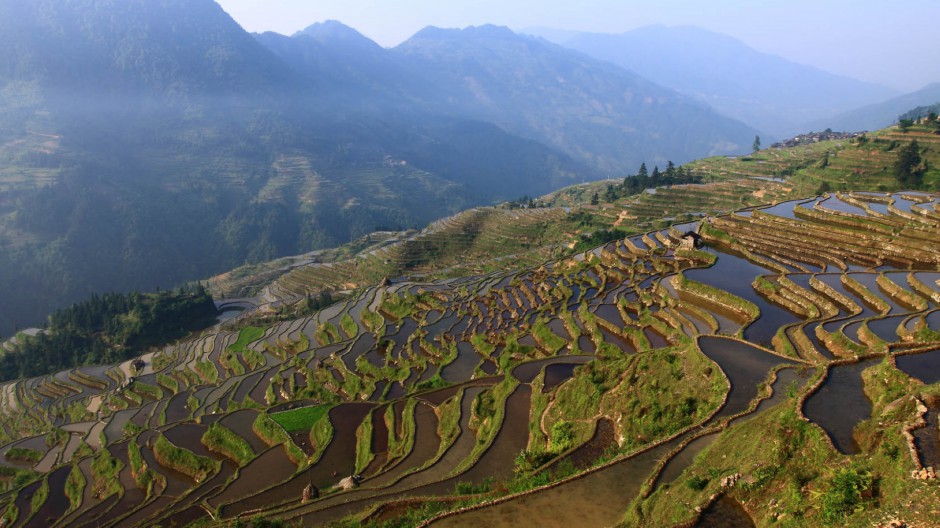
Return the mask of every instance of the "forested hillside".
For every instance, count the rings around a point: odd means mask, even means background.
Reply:
[[[319,24],[296,36],[248,35],[212,0],[39,0],[28,2],[1,0],[0,5],[0,53],[9,58],[0,67],[0,335],[41,321],[49,312],[96,292],[168,287],[243,264],[340,244],[378,229],[417,227],[471,206],[532,194],[634,167],[637,160],[658,159],[670,153],[682,159],[731,150],[751,140],[752,131],[612,67],[499,30],[483,29],[427,47],[429,32],[400,50],[386,50],[338,23]],[[470,78],[495,104],[492,112],[469,94],[462,80]],[[542,68],[567,80],[548,91],[533,89],[547,79],[537,71]],[[512,87],[507,76],[517,65],[531,73]],[[440,70],[456,53],[475,58],[453,63],[457,70]],[[624,92],[631,92],[634,103],[622,104]],[[570,131],[558,137],[550,129]]]

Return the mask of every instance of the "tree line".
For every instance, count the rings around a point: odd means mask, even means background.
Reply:
[[[211,324],[217,313],[212,297],[202,285],[194,284],[174,290],[147,294],[136,292],[95,295],[68,308],[59,310],[50,315],[46,327],[34,337],[19,333],[14,350],[0,356],[0,379],[5,380],[42,375],[84,365],[116,363],[140,354],[148,347],[160,345],[183,336],[189,331]]]
[[[653,170],[650,174],[645,163],[641,164],[636,174],[626,176],[620,185],[608,184],[603,198],[608,202],[612,202],[620,198],[637,194],[648,188],[664,187],[674,185],[702,183],[702,177],[694,174],[688,167],[676,166],[672,161],[668,161],[666,169],[661,172],[658,166],[654,166]],[[592,204],[597,205],[601,197],[596,194],[592,198]]]

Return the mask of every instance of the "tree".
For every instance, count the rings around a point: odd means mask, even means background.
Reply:
[[[591,205],[598,205],[599,203],[599,196],[597,192],[594,192],[591,199]]]
[[[760,150],[761,146],[760,137],[759,135],[755,135],[755,138],[752,147],[753,152],[757,152]]]
[[[636,177],[645,178],[649,176],[647,167],[646,167],[645,163],[641,163]]]
[[[901,148],[898,153],[898,157],[894,165],[894,175],[899,184],[903,187],[914,189],[921,186],[924,169],[921,163],[921,159],[919,146],[916,140],[912,140],[907,146]]]
[[[907,132],[908,128],[913,125],[913,119],[900,119],[898,123],[898,125],[899,129],[903,132]]]

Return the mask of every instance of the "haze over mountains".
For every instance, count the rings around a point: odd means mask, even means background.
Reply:
[[[0,183],[0,334],[40,321],[52,309],[101,291],[174,286],[243,264],[335,245],[376,230],[415,227],[465,208],[545,192],[571,183],[632,173],[642,161],[652,165],[748,151],[754,137],[780,117],[840,111],[895,95],[889,90],[820,73],[801,73],[804,84],[830,82],[833,96],[814,107],[815,94],[789,99],[760,82],[725,90],[718,80],[739,71],[764,72],[789,66],[766,56],[752,56],[747,68],[721,70],[702,93],[676,87],[637,66],[632,71],[584,53],[491,25],[458,30],[427,28],[395,48],[385,49],[340,22],[317,23],[293,36],[247,33],[212,0],[0,0]],[[704,70],[691,61],[686,74],[705,88]],[[675,47],[656,46],[665,58]]]
[[[806,124],[869,104],[883,101],[899,94],[893,89],[836,75],[757,51],[734,38],[691,26],[670,27],[654,25],[619,34],[563,32],[534,28],[523,32],[539,35],[565,46],[621,66],[655,82],[706,103],[721,113],[739,120],[775,137],[783,137],[806,131]]]

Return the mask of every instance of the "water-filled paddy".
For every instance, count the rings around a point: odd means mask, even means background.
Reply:
[[[717,363],[730,381],[731,389],[726,404],[719,412],[719,416],[730,416],[746,410],[749,404],[758,395],[758,384],[765,380],[773,367],[777,365],[792,363],[792,361],[766,352],[749,344],[731,339],[717,336],[701,336],[699,340],[699,346],[705,355]]]
[[[904,355],[895,357],[897,368],[912,377],[918,379],[926,384],[931,384],[940,382],[940,348],[932,351],[916,354]]]
[[[752,263],[743,258],[728,253],[718,252],[718,258],[715,265],[710,268],[687,270],[685,274],[687,278],[716,287],[752,302],[760,309],[760,317],[746,328],[744,334],[745,338],[756,343],[768,345],[779,327],[799,320],[795,315],[780,307],[767,301],[756,293],[751,285],[756,277],[771,274],[770,270]]]
[[[873,359],[854,364],[835,366],[830,371],[823,385],[805,401],[803,411],[807,418],[821,426],[828,434],[839,451],[846,454],[855,454],[859,449],[852,435],[854,427],[860,422],[870,417],[872,406],[862,388],[861,372],[881,360]]]

